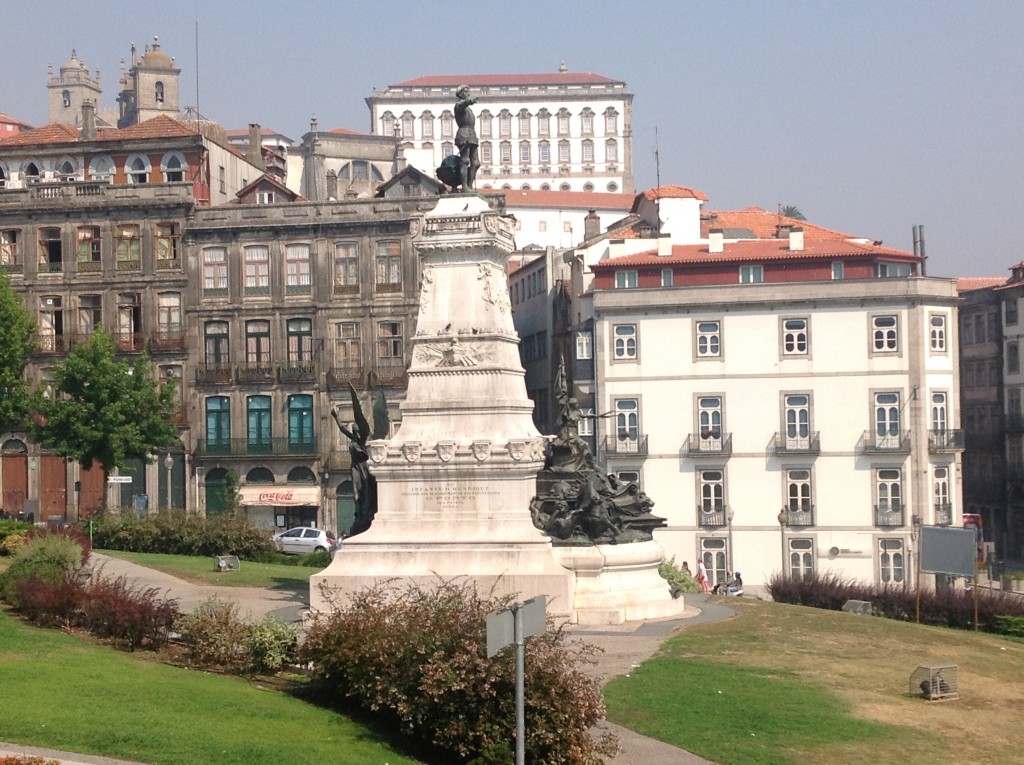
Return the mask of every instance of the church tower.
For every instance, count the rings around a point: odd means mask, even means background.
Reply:
[[[97,69],[95,78],[91,77],[88,68],[77,58],[77,51],[73,49],[70,60],[61,66],[59,76],[53,76],[52,65],[49,66],[47,82],[48,96],[48,122],[55,122],[80,127],[82,118],[82,105],[87,99],[96,105],[100,105],[101,95],[100,73]]]
[[[179,102],[179,83],[180,69],[174,67],[174,60],[160,49],[158,38],[154,37],[153,43],[147,47],[143,56],[139,58],[133,45],[131,55],[132,64],[129,71],[121,77],[122,90],[118,98],[120,109],[118,127],[122,128],[148,120],[161,114],[177,117],[180,111]]]

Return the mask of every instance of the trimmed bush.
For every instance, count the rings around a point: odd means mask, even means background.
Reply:
[[[831,610],[840,610],[847,599],[871,601],[875,614],[903,621],[914,621],[917,613],[917,594],[909,587],[892,584],[880,586],[847,580],[834,574],[828,574],[809,578],[789,577],[776,573],[768,583],[768,592],[775,601]],[[974,629],[974,593],[968,590],[950,588],[942,590],[922,590],[920,594],[920,623],[962,629]],[[979,630],[1001,634],[1005,630],[1000,619],[1004,616],[1024,617],[1024,600],[1014,595],[997,590],[979,589],[978,614]]]
[[[22,537],[32,528],[32,524],[14,519],[6,518],[0,518],[0,555],[11,554],[5,551],[4,543],[7,537],[14,535],[21,535]]]
[[[268,532],[246,521],[223,518],[209,519],[181,512],[165,512],[141,518],[103,513],[93,517],[93,540],[96,548],[137,552],[202,556],[235,555],[244,560],[258,560],[261,556],[275,551]]]
[[[61,581],[53,583],[34,578],[18,581],[18,611],[28,620],[40,626],[67,627],[73,625],[78,619],[86,594],[81,577],[73,573],[68,573]]]
[[[314,623],[300,651],[300,659],[312,664],[314,687],[336,703],[351,701],[383,718],[382,722],[410,738],[416,745],[436,752],[444,762],[508,762],[506,754],[514,749],[514,650],[486,658],[486,615],[509,605],[509,599],[482,597],[470,586],[445,581],[430,590],[413,585],[401,588],[386,584],[357,593],[348,605]],[[545,635],[529,639],[525,647],[527,738],[524,744],[528,762],[592,765],[615,752],[615,739],[606,736],[595,742],[587,731],[605,715],[598,683],[585,675],[578,663],[592,660],[593,648],[571,643],[561,629],[549,629]]]
[[[26,543],[12,557],[12,561],[7,570],[0,575],[0,597],[17,609],[22,605],[22,584],[31,580],[36,580],[51,585],[58,585],[68,576],[78,571],[85,565],[89,555],[88,541],[67,530],[49,531],[45,529],[33,529],[28,533]]]
[[[241,617],[237,603],[212,597],[201,603],[193,612],[179,617],[175,626],[182,642],[187,648],[189,664],[232,672],[274,673],[295,659],[298,636],[298,629],[269,615],[255,623]]]
[[[271,615],[267,615],[260,621],[249,625],[244,641],[248,662],[247,670],[257,673],[275,673],[286,665],[295,661],[298,641],[298,628],[284,623]]]
[[[165,597],[155,588],[140,587],[123,576],[115,578],[96,577],[86,589],[79,623],[96,636],[109,639],[133,651],[139,647],[156,650],[166,645],[175,622],[179,614],[177,600]]]
[[[5,556],[13,555],[25,545],[28,539],[27,532],[13,532],[6,535],[0,543],[0,555]]]

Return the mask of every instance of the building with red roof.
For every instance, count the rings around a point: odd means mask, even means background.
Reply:
[[[532,74],[479,74],[422,76],[393,84],[367,97],[373,134],[398,137],[411,163],[432,174],[445,156],[458,153],[454,144],[456,130],[453,111],[456,88],[467,84],[476,100],[475,111],[481,165],[477,178],[477,188],[633,193],[634,189],[631,118],[632,95],[623,81],[588,72],[570,72],[564,64],[555,72]]]

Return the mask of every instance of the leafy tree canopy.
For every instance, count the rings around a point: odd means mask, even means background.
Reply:
[[[144,354],[132,362],[116,356],[117,348],[109,334],[99,327],[87,342],[75,346],[65,361],[54,369],[55,393],[52,398],[36,396],[36,407],[39,415],[32,427],[34,437],[59,454],[89,467],[96,461],[107,474],[114,469],[124,467],[129,459],[149,460],[155,451],[178,443],[177,428],[169,421],[176,407],[174,380],[159,383],[153,378],[151,365]]]
[[[21,299],[13,290],[6,272],[0,270],[0,430],[24,427],[30,407],[29,387],[24,372],[28,356],[37,347],[34,339],[35,323],[30,313],[24,306]]]

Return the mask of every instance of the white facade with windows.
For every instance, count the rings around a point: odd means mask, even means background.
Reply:
[[[918,524],[959,524],[961,515],[959,415],[954,406],[959,401],[955,285],[951,280],[913,277],[779,283],[673,287],[636,287],[626,266],[621,285],[593,291],[593,353],[596,360],[596,411],[611,415],[596,419],[598,450],[610,473],[633,472],[668,524],[655,537],[678,562],[703,559],[713,584],[738,568],[752,593],[782,568],[794,575],[829,572],[876,582],[911,582]]]
[[[457,152],[453,141],[457,130],[453,112],[456,88],[465,83],[478,102],[474,107],[481,165],[477,179],[477,188],[615,192],[633,192],[631,109],[632,97],[624,82],[589,73],[572,73],[563,67],[559,72],[534,75],[501,75],[429,76],[391,85],[366,99],[370,110],[372,134],[398,138],[414,164],[427,148],[430,166],[417,168],[432,175],[445,156]]]

